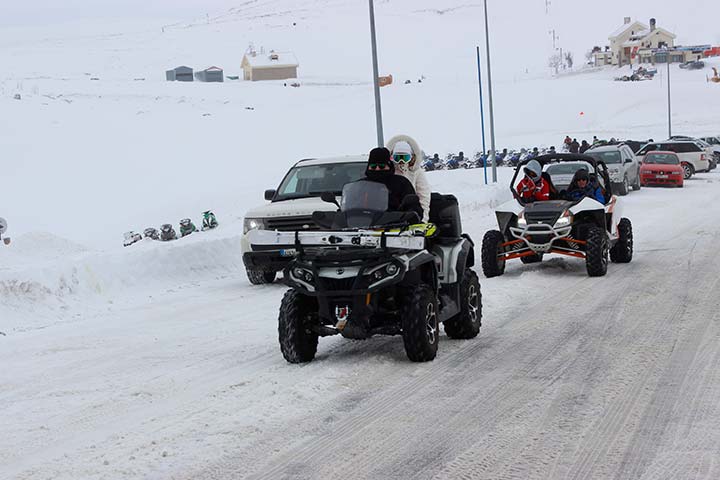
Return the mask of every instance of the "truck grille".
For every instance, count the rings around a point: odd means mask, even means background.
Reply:
[[[318,226],[312,221],[312,216],[296,216],[292,217],[273,217],[267,219],[267,230],[290,231],[315,231],[319,230]]]

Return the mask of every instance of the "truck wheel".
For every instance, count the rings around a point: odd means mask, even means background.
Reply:
[[[693,167],[689,164],[685,162],[686,163],[682,163],[682,166],[684,174],[684,180],[691,178],[694,173],[694,171]]]
[[[541,253],[522,257],[520,257],[521,262],[524,264],[531,264],[538,263],[542,262],[543,258],[543,254]]]
[[[304,363],[313,360],[317,351],[318,341],[318,335],[307,328],[310,317],[310,313],[317,310],[317,304],[311,297],[307,297],[294,290],[290,290],[285,293],[281,303],[278,328],[280,348],[285,359],[290,363]]]
[[[632,189],[635,191],[637,191],[641,189],[640,174],[638,170],[635,183],[632,185]]]
[[[486,233],[483,239],[482,250],[481,252],[483,273],[488,278],[500,276],[504,273],[506,260],[498,256],[504,252],[504,248],[501,246],[505,241],[503,234],[499,231],[495,230],[491,230]]]
[[[618,228],[619,238],[616,244],[610,250],[610,258],[612,262],[621,263],[628,263],[632,260],[633,254],[633,236],[632,225],[629,219],[625,218],[622,218],[619,223]]]
[[[249,280],[251,284],[256,285],[268,284],[273,282],[276,277],[276,272],[272,271],[265,271],[261,270],[247,269],[246,272]]]
[[[422,362],[434,360],[437,352],[439,337],[438,306],[436,295],[428,285],[420,284],[411,290],[404,300],[402,307],[402,335],[407,356],[412,362]]]
[[[593,226],[588,229],[586,252],[586,266],[589,277],[593,277],[603,276],[607,273],[608,257],[608,244],[607,235],[603,228]]]
[[[629,190],[629,183],[627,177],[624,177],[623,182],[619,185],[618,189],[618,193],[620,196],[624,196],[628,194]]]
[[[455,339],[470,339],[475,338],[478,334],[481,326],[482,312],[482,297],[480,284],[477,275],[474,271],[467,269],[464,274],[460,288],[460,292],[461,312],[451,319],[444,322],[444,328],[448,337]]]

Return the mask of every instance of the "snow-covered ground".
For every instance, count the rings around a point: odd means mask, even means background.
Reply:
[[[0,404],[3,418],[0,440],[0,478],[362,478],[720,478],[718,343],[720,320],[715,307],[720,173],[699,174],[681,190],[644,189],[623,199],[636,230],[636,258],[630,265],[611,265],[607,278],[588,279],[581,261],[553,257],[536,266],[510,265],[504,278],[483,279],[484,325],[479,338],[463,343],[442,338],[438,359],[422,366],[407,362],[400,338],[380,338],[365,342],[323,339],[316,362],[301,367],[285,364],[277,345],[277,310],[284,286],[250,287],[244,275],[239,243],[243,216],[298,158],[368,152],[375,140],[366,3],[337,0],[269,0],[239,3],[215,0],[202,7],[184,0],[181,20],[155,14],[38,26],[35,10],[9,27],[0,17],[0,146],[0,215],[8,218],[13,245],[0,248]],[[527,2],[523,16],[512,15],[516,6],[495,7],[497,133],[499,148],[559,145],[564,135],[661,139],[666,135],[665,71],[652,82],[615,83],[616,68],[549,79],[545,52],[528,58],[515,53],[526,43],[547,43],[543,2]],[[482,36],[479,2],[395,0],[377,3],[382,72],[394,74],[397,84],[383,89],[386,134],[409,133],[430,153],[480,150],[474,47]],[[164,70],[184,63],[201,69],[216,63],[235,75],[247,44],[293,50],[301,60],[301,88],[271,83],[180,84],[164,82]],[[429,173],[434,189],[458,196],[465,228],[477,242],[495,223],[492,208],[509,199],[510,169],[500,168],[498,185],[485,186],[482,170]],[[704,81],[708,71],[688,72],[672,68],[674,133],[720,135],[720,86]],[[222,227],[172,243],[144,242],[122,249],[122,233],[198,215],[214,207]],[[720,41],[693,16],[664,5],[652,7],[691,43]],[[599,43],[625,14],[602,11],[587,28],[596,35],[587,44]],[[581,38],[580,21],[567,25],[568,37]],[[700,4],[710,19],[720,17],[720,7]],[[584,2],[557,3],[571,14]],[[423,84],[402,85],[425,75]]]

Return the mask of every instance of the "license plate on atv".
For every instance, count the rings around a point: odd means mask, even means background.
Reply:
[[[661,179],[666,179],[670,177],[667,175],[662,175],[658,174],[657,176],[656,174],[656,178]]]
[[[297,252],[297,250],[295,249],[281,249],[280,251],[280,255],[283,257],[291,257],[296,256]]]

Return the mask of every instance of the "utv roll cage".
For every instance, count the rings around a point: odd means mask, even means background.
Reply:
[[[612,198],[612,189],[609,174],[605,163],[587,155],[581,154],[570,154],[556,153],[539,156],[535,158],[522,161],[517,166],[510,184],[510,189],[514,198],[523,206],[531,202],[525,202],[515,189],[515,187],[518,177],[528,163],[533,160],[538,161],[543,169],[548,165],[569,162],[575,162],[582,161],[587,163],[592,167],[593,171],[589,172],[591,182],[597,182],[602,190],[605,200],[606,206]],[[550,200],[555,200],[560,199],[559,194],[547,172],[543,171],[542,175],[544,181],[548,182],[550,186]]]

